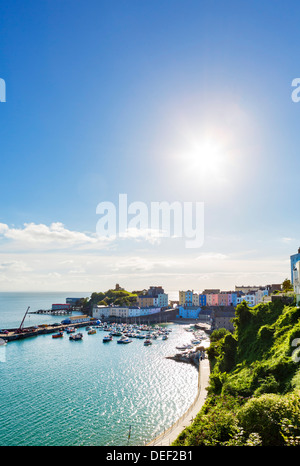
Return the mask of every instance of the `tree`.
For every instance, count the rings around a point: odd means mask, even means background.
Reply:
[[[282,288],[283,292],[293,291],[293,286],[291,282],[287,277],[283,282],[282,284]]]

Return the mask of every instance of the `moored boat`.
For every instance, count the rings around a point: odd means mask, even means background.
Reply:
[[[88,335],[96,334],[96,330],[94,329],[92,329],[88,331]]]
[[[132,342],[132,340],[131,340],[127,337],[123,337],[125,336],[121,337],[118,341],[117,339],[117,343],[122,344],[127,344]]]
[[[182,350],[191,349],[194,347],[192,346],[194,345],[187,344],[180,346],[176,346],[176,349]]]
[[[83,334],[81,333],[76,333],[78,334],[73,334],[69,336],[69,339],[72,341],[77,341],[82,339],[83,338]]]
[[[53,334],[52,337],[53,338],[59,338],[63,337],[63,332],[58,332],[60,333]]]
[[[103,337],[103,342],[108,342],[113,340],[113,339],[112,335],[107,335]]]
[[[66,331],[69,335],[69,333],[74,333],[75,332],[75,328],[73,327],[68,327],[67,326]]]
[[[152,344],[151,340],[148,339],[144,341],[144,346],[147,346],[152,345]]]

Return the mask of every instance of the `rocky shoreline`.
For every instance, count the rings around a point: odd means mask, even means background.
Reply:
[[[198,340],[200,344],[196,344],[193,348],[186,350],[179,350],[175,355],[171,356],[167,356],[166,359],[171,359],[177,361],[195,365],[199,369],[199,361],[205,358],[205,350],[209,347],[210,341],[209,343],[209,338],[206,332],[198,327],[195,326],[192,332],[193,336],[193,340]]]

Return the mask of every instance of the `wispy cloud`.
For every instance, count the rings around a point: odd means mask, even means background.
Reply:
[[[52,222],[50,226],[43,224],[27,223],[21,228],[10,227],[6,224],[0,223],[0,239],[8,240],[8,242],[13,242],[14,246],[20,248],[24,247],[32,249],[51,249],[77,247],[81,248],[95,246],[93,247],[105,246],[110,242],[110,238],[99,237],[95,234],[86,233],[67,229],[61,222]]]
[[[70,248],[82,250],[93,249],[105,249],[114,244],[119,240],[132,240],[136,242],[145,242],[152,245],[159,244],[161,239],[164,235],[164,231],[149,229],[129,228],[118,236],[111,237],[107,236],[100,236],[96,233],[82,232],[68,229],[62,222],[54,222],[49,225],[32,223],[25,223],[22,227],[16,228],[0,222],[0,240],[5,241],[7,247],[12,242],[14,248],[22,249],[23,248],[36,250],[37,249],[49,250]]]
[[[281,240],[283,243],[288,244],[296,239],[289,237],[282,237]]]

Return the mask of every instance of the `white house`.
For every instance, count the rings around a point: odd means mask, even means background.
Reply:
[[[110,317],[110,311],[111,307],[102,305],[95,305],[93,308],[92,312],[92,316],[97,319],[104,319]]]
[[[199,306],[199,294],[195,293],[193,293],[192,300],[193,306]]]
[[[255,292],[256,300],[256,304],[258,304],[265,301],[265,296],[268,296],[268,290],[266,289],[260,289]]]
[[[157,296],[157,302],[156,304],[158,308],[167,307],[168,305],[168,294],[164,293],[159,293]],[[159,312],[158,310],[157,312]]]
[[[111,317],[116,317],[120,318],[144,316],[160,312],[161,308],[158,306],[148,307],[142,308],[135,306],[131,307],[105,306],[97,305],[93,307],[92,316],[97,319],[103,319]]]

